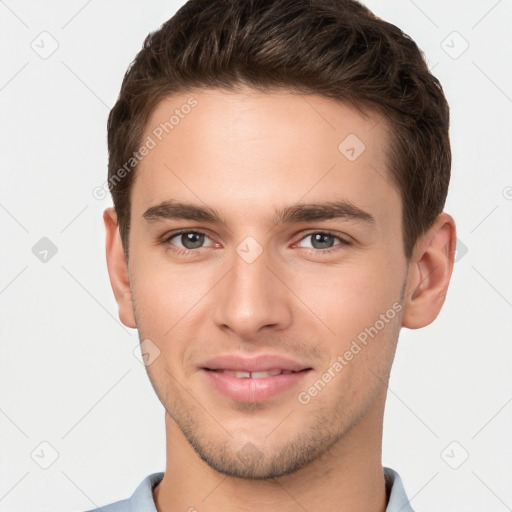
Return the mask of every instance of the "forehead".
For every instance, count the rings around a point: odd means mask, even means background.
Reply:
[[[391,183],[387,166],[388,124],[379,114],[370,112],[363,114],[352,105],[317,95],[303,95],[288,91],[264,92],[247,89],[237,92],[215,89],[197,89],[167,97],[159,104],[148,121],[143,139],[151,148],[139,163],[132,198],[132,211],[141,212],[152,205],[172,198],[205,203],[221,211],[230,209],[247,219],[272,206],[307,201],[335,200],[342,197],[364,208],[389,209],[393,200],[399,200],[398,192]]]

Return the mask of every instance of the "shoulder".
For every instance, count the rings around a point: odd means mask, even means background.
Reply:
[[[152,491],[155,486],[162,480],[164,474],[163,472],[159,472],[148,475],[138,486],[130,498],[125,499],[87,511],[85,512],[136,512],[140,511],[149,512],[157,512],[154,502]]]
[[[130,503],[131,499],[126,499],[119,501],[94,509],[89,510],[85,512],[131,512]]]

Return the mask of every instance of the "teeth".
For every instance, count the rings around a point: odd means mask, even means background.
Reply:
[[[239,378],[250,378],[251,376],[250,372],[238,371],[234,371],[224,370],[220,372],[222,373]]]
[[[276,376],[282,373],[287,375],[294,372],[287,370],[273,369],[275,370],[252,372],[223,370],[219,372],[238,378],[264,378],[272,376]]]
[[[256,372],[252,372],[251,375],[252,378],[263,378],[271,376],[275,376],[281,374],[282,372],[283,371],[277,369],[275,370],[264,371]]]

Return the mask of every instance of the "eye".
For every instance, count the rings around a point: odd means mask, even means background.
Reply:
[[[331,252],[332,247],[340,245],[349,245],[349,242],[345,240],[338,236],[328,232],[314,232],[308,234],[302,238],[300,243],[310,239],[309,247],[307,246],[305,247],[324,252]]]
[[[208,236],[202,232],[192,231],[182,231],[180,232],[174,233],[164,239],[163,243],[173,245],[185,252],[190,250],[201,249],[206,240],[210,240]]]

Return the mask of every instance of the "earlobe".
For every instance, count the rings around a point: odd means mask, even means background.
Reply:
[[[122,323],[128,327],[132,328],[136,328],[128,269],[128,266],[122,245],[117,219],[117,215],[113,206],[104,210],[103,216],[106,233],[106,254],[107,264],[111,285],[118,305],[119,317]]]
[[[402,326],[413,329],[424,327],[433,322],[438,315],[446,298],[447,291],[453,268],[456,245],[456,232],[455,223],[452,217],[446,213],[442,213],[431,228],[419,239],[415,247],[409,268],[407,283],[407,291],[404,300],[404,310],[402,318]]]

